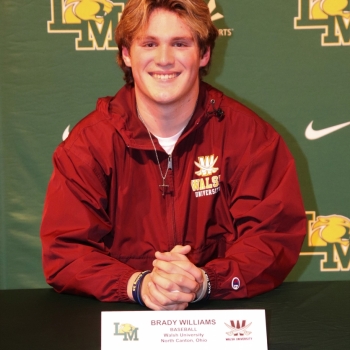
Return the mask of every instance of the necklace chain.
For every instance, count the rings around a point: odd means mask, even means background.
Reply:
[[[162,194],[164,197],[165,193],[165,188],[170,186],[165,184],[165,180],[167,176],[169,169],[170,160],[172,155],[172,152],[169,156],[168,162],[167,164],[167,168],[164,175],[163,174],[160,163],[156,147],[155,146],[152,136],[147,126],[140,113],[138,109],[138,106],[136,106],[137,112],[137,114],[139,118],[145,127],[147,131],[153,147],[155,154],[157,162],[161,177],[163,181],[163,183],[158,187],[162,188]],[[196,108],[197,103],[197,101],[194,109],[189,119],[188,118],[188,122],[192,117]],[[182,129],[183,130],[185,127]]]
[[[145,127],[147,131],[152,144],[153,148],[155,152],[156,158],[160,172],[162,178],[164,181],[166,177],[169,169],[169,164],[166,171],[164,175],[163,174],[160,164],[160,163],[157,152],[152,136],[149,130],[140,114],[138,110],[137,109],[138,116],[140,120],[141,120]]]
[[[159,185],[159,187],[162,187],[162,194],[164,197],[165,193],[165,187],[169,187],[169,185],[166,185],[165,182],[166,177],[168,173],[169,167],[169,160],[168,162],[166,171],[164,175],[163,174],[160,164],[160,163],[157,151],[151,134],[139,111],[137,107],[137,113],[139,118],[145,127],[147,131],[153,147],[155,154],[158,166],[163,183],[162,185]],[[168,156],[171,157],[171,154]]]

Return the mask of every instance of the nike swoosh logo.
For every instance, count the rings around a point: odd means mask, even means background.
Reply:
[[[313,121],[311,121],[309,125],[307,127],[305,131],[305,137],[310,140],[315,140],[323,137],[341,129],[345,127],[350,125],[350,122],[348,122],[340,124],[326,128],[318,130],[314,130],[313,127]]]

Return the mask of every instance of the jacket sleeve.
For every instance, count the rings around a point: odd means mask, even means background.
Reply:
[[[79,154],[79,156],[68,150],[61,143],[54,155],[54,169],[49,184],[45,201],[40,235],[41,235],[44,274],[48,283],[58,292],[64,292],[89,296],[93,296],[102,301],[130,301],[127,295],[127,282],[135,271],[130,267],[111,257],[109,253],[109,247],[112,242],[110,235],[112,225],[108,213],[108,182],[107,177],[98,167],[93,158]]]
[[[277,133],[273,138],[264,143],[254,154],[250,153],[243,157],[239,169],[230,181],[231,185],[225,189],[230,212],[233,222],[234,232],[226,241],[226,251],[224,257],[210,261],[204,268],[208,274],[212,285],[211,297],[215,299],[226,299],[251,297],[270,290],[281,284],[297,261],[306,232],[306,219],[298,182],[294,161],[284,142]]]

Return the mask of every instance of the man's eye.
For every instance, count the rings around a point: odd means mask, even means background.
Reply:
[[[150,47],[148,48],[155,47],[155,43],[149,42],[147,42],[142,45],[145,47]]]
[[[174,43],[174,46],[177,47],[184,47],[187,45],[185,43],[181,42],[178,42]]]

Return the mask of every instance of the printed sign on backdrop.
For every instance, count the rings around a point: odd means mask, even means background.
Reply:
[[[79,35],[75,40],[75,46],[76,50],[116,50],[117,47],[114,41],[114,30],[124,8],[124,2],[114,2],[106,0],[51,0],[51,19],[48,23],[48,33],[74,33]]]
[[[323,30],[323,34],[321,36],[321,40],[322,46],[333,46],[350,45],[350,2],[347,0],[298,0],[298,15],[294,20],[294,29],[304,29]]]
[[[344,216],[340,215],[316,216],[316,212],[307,212],[308,222],[308,227],[307,246],[302,248],[301,256],[320,256],[320,272],[329,272],[350,271],[350,251],[349,247],[350,231],[350,219]]]
[[[117,50],[117,46],[114,40],[114,30],[118,23],[125,6],[126,1],[122,2],[115,2],[107,0],[51,0],[51,19],[47,24],[49,33],[72,34],[78,35],[75,40],[75,50]],[[216,0],[209,0],[208,7],[212,16],[212,20],[215,21],[225,18],[222,14],[217,11],[217,7]],[[232,36],[233,32],[233,28],[218,28],[219,36]]]

